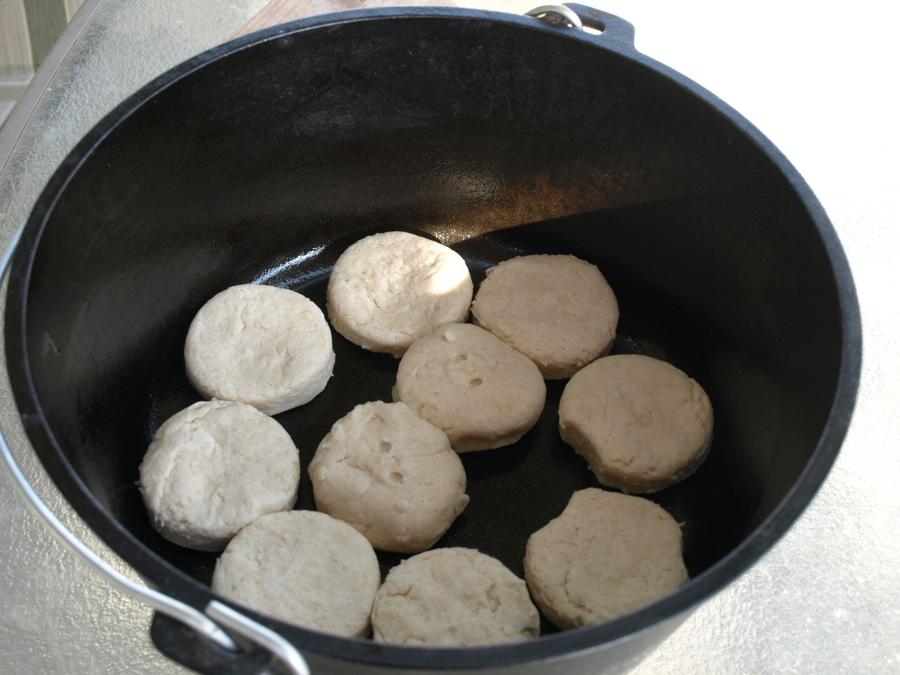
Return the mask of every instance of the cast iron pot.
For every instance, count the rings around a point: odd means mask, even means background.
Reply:
[[[715,440],[709,458],[693,477],[652,497],[682,522],[690,584],[638,612],[601,625],[559,633],[544,621],[542,637],[526,643],[463,649],[400,648],[322,634],[248,613],[302,649],[314,673],[380,673],[395,669],[589,673],[633,662],[672,631],[688,611],[746,571],[791,526],[823,481],[845,435],[857,387],[861,344],[858,310],[850,274],[835,233],[809,188],[781,154],[741,116],[693,82],[633,50],[631,25],[593,9],[571,6],[598,35],[528,17],[450,9],[398,9],[325,16],[275,27],[212,49],[164,74],[116,108],[82,140],[52,177],[31,214],[13,262],[6,314],[6,351],[17,407],[39,458],[78,513],[110,547],[159,590],[201,609],[214,597],[208,587],[216,556],[176,547],[154,533],[135,485],[142,455],[160,422],[199,398],[186,379],[181,349],[191,317],[206,300],[229,285],[253,281],[291,287],[322,305],[330,266],[348,244],[376,230],[405,229],[436,237],[465,256],[477,284],[489,265],[522,253],[571,253],[598,264],[619,296],[622,318],[613,352],[639,352],[672,361],[702,383],[715,405]],[[519,575],[527,536],[560,513],[573,490],[596,484],[585,463],[557,437],[557,406],[563,383],[550,382],[546,412],[536,428],[511,448],[464,455],[472,503],[440,545],[475,547],[498,558]],[[303,469],[331,424],[360,402],[389,398],[397,363],[390,356],[367,353],[335,335],[337,362],[333,381],[312,403],[278,416],[301,450]],[[251,673],[272,665],[261,649],[237,656],[201,640],[175,621],[157,615],[151,633],[163,652],[201,671]],[[313,508],[310,483],[304,474],[299,508]],[[400,558],[381,554],[383,573]]]

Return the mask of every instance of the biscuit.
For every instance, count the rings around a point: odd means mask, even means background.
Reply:
[[[542,413],[546,395],[546,386],[538,369],[530,360],[487,331],[471,324],[452,324],[441,327],[413,343],[400,362],[393,398],[405,403],[422,418],[444,431],[457,453],[495,448],[514,443],[536,423]]]
[[[413,341],[442,324],[463,321],[467,317],[473,293],[473,284],[465,261],[453,250],[429,239],[405,232],[386,232],[365,237],[349,247],[335,263],[328,282],[328,314],[336,330],[351,342],[371,351],[389,353],[399,359]]]
[[[661,490],[685,478],[696,470],[708,454],[712,439],[713,413],[709,399],[700,385],[680,370],[666,362],[640,355],[616,355],[600,359],[577,373],[566,385],[559,405],[559,427],[562,438],[587,460],[600,483],[629,492],[646,493]]]
[[[376,596],[372,614],[374,641],[419,646],[473,646],[525,640],[539,635],[539,614],[529,597],[525,583],[497,560],[473,549],[459,548],[443,548],[423,553],[410,558],[391,570]]]
[[[271,416],[309,402],[325,388],[332,374],[335,358],[330,330],[321,310],[304,296],[291,290],[262,285],[248,284],[230,287],[211,298],[199,311],[190,325],[184,349],[187,373],[192,386],[205,397],[245,402]]]
[[[424,551],[438,540],[467,505],[466,476],[463,466],[444,432],[415,415],[404,403],[386,403],[378,401],[359,405],[334,424],[319,446],[309,468],[317,509],[350,524],[364,535],[377,550],[411,553]]]
[[[369,542],[352,527],[325,514],[309,511],[292,511],[262,517],[245,528],[233,539],[217,562],[212,583],[213,590],[225,598],[282,621],[325,632],[346,636],[366,637],[369,632],[371,608],[381,579],[377,558]]]
[[[292,508],[297,499],[300,470],[298,451],[287,432],[274,420],[247,404],[227,401],[198,402],[170,417],[157,431],[140,466],[140,490],[154,527],[167,539],[183,546],[199,550],[219,550],[246,525],[262,515]]]
[[[530,255],[507,260],[488,270],[486,278],[481,284],[471,308],[475,322],[491,332],[534,361],[546,379],[565,379],[609,350],[615,335],[619,314],[617,301],[612,290],[596,266],[570,255]]]
[[[663,597],[685,583],[688,577],[682,557],[682,535],[680,527],[666,511],[647,499],[589,488],[574,493],[562,514],[530,537],[526,546],[525,574],[528,587],[537,605],[556,626],[565,629],[603,622],[630,613]]]

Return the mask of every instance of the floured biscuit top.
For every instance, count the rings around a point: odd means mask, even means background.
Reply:
[[[366,536],[376,549],[406,553],[422,551],[435,543],[467,505],[466,477],[463,465],[444,432],[415,415],[404,403],[386,403],[378,401],[359,405],[334,424],[319,446],[309,468],[317,508],[350,524]]]
[[[574,493],[563,513],[531,536],[526,546],[525,567],[527,584],[535,601],[553,623],[562,628],[573,628],[610,620],[637,610],[675,590],[689,579],[682,557],[682,535],[680,527],[666,511],[647,499],[589,488]]]
[[[309,511],[292,511],[262,517],[244,529],[232,541],[217,562],[213,578],[213,590],[226,598],[283,621],[325,632],[346,636],[366,637],[369,632],[371,608],[381,579],[377,558],[369,542],[352,527],[325,514]]]
[[[608,351],[615,336],[619,315],[617,300],[611,288],[596,266],[570,255],[530,255],[507,260],[488,270],[486,278],[481,284],[472,306],[473,316],[476,322],[533,360],[547,379],[565,379]]]
[[[700,385],[677,368],[663,361],[640,355],[617,355],[600,359],[577,373],[566,386],[560,401],[559,424],[561,437],[587,459],[598,480],[603,484],[632,492],[655,492],[678,482],[696,470],[708,454],[712,438],[713,412],[709,399]]]
[[[546,395],[546,386],[538,369],[531,361],[485,330],[470,324],[452,324],[441,327],[416,341],[405,354],[399,365],[393,398],[404,402],[421,417],[444,431],[457,453],[500,447],[515,442],[535,424],[542,413]]]
[[[199,311],[191,323],[184,349],[185,362],[190,383],[205,397],[245,402],[272,416],[308,402],[325,388],[332,374],[335,359],[330,329],[321,310],[305,296],[287,289],[255,284],[232,286],[211,298]]]
[[[351,342],[371,351],[389,353],[399,358],[413,341],[442,324],[466,320],[473,293],[473,284],[465,261],[453,250],[437,242],[406,232],[386,232],[368,236],[353,244],[339,257],[329,277],[328,290],[328,314],[336,330]]]
[[[445,548],[426,552],[410,558],[391,570],[376,597],[372,615],[374,638],[378,642],[423,646],[473,646],[525,640],[539,635],[539,614],[529,598],[525,583],[497,560],[473,549],[461,548]]]
[[[199,402],[173,415],[157,431],[140,467],[140,489],[154,527],[166,538],[180,545],[200,550],[219,550],[243,527],[262,515],[292,508],[297,498],[300,467],[298,451],[288,433],[274,420],[247,404],[225,401]]]

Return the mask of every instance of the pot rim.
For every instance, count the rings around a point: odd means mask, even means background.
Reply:
[[[622,41],[573,30],[555,28],[528,17],[470,9],[405,7],[361,10],[322,15],[276,26],[220,44],[170,69],[135,92],[102,118],[69,153],[43,189],[26,223],[13,262],[7,294],[5,341],[8,371],[14,398],[29,440],[52,479],[83,520],[121,558],[160,590],[202,610],[212,598],[231,605],[286,637],[303,652],[352,662],[405,668],[478,669],[563,657],[603,648],[632,638],[688,611],[735,580],[767,552],[796,521],[824,481],[838,453],[850,422],[858,387],[862,349],[861,326],[858,303],[850,269],[835,230],[812,191],[793,166],[764,135],[736,111],[701,86],[672,69],[636,51],[633,46]],[[732,551],[672,594],[633,613],[605,623],[547,635],[525,642],[466,648],[427,648],[377,644],[369,640],[339,637],[276,621],[213,595],[212,590],[162,558],[132,535],[93,495],[68,460],[46,421],[29,367],[25,330],[28,290],[34,258],[46,224],[61,192],[105,137],[157,94],[203,67],[255,45],[287,36],[344,24],[371,21],[420,19],[475,20],[496,22],[524,30],[539,31],[615,53],[675,82],[685,93],[697,97],[729,121],[775,164],[804,206],[823,242],[835,280],[840,308],[842,341],[839,373],[831,408],[818,442],[800,476],[771,514]]]

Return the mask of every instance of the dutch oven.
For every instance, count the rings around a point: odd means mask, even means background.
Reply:
[[[259,672],[272,666],[274,650],[302,673],[300,650],[314,673],[473,670],[484,673],[590,673],[630,663],[671,633],[688,612],[753,565],[795,521],[823,481],[845,435],[857,388],[861,343],[858,309],[848,266],[832,226],[807,185],[777,149],[735,111],[696,84],[633,49],[631,25],[603,12],[572,4],[526,17],[456,9],[373,10],[323,16],[271,28],[216,47],[164,74],[119,105],[78,144],[49,181],[24,228],[12,261],[5,321],[6,355],[16,403],[33,447],[60,490],[100,537],[157,590],[148,600],[159,609],[150,632],[160,650],[204,672]],[[151,527],[135,483],[142,455],[161,421],[199,398],[186,379],[181,349],[190,320],[207,298],[233,283],[258,282],[295,288],[322,305],[330,267],[346,246],[368,233],[393,229],[416,231],[451,246],[466,258],[476,283],[493,263],[521,253],[571,253],[599,265],[618,295],[622,317],[613,352],[638,352],[672,361],[704,385],[716,410],[715,439],[709,458],[694,476],[652,497],[684,524],[685,557],[692,581],[671,595],[626,617],[564,633],[543,622],[543,636],[530,642],[462,649],[407,648],[320,634],[216,601],[208,586],[216,557],[166,543]],[[586,464],[558,439],[556,410],[563,383],[550,382],[547,408],[536,428],[513,447],[464,456],[472,503],[440,544],[474,547],[497,557],[519,575],[527,536],[560,513],[573,490],[595,484]],[[336,377],[314,402],[278,416],[300,449],[304,469],[330,425],[359,402],[389,399],[397,362],[389,356],[365,352],[335,335]],[[205,611],[230,630],[241,650],[196,611]],[[312,508],[311,487],[304,475],[299,508]],[[400,559],[380,555],[383,573]],[[115,583],[148,598],[117,576]]]

